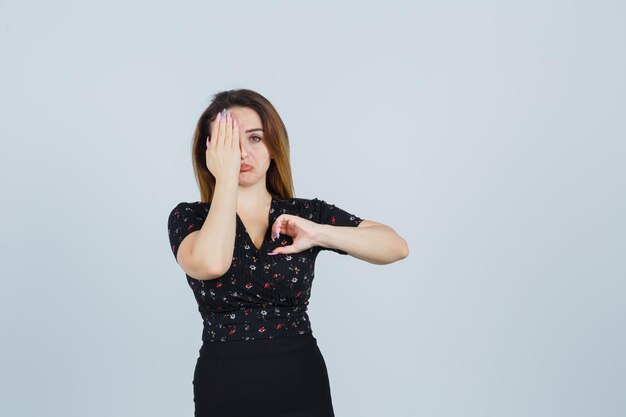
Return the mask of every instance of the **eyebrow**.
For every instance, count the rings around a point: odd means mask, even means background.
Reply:
[[[245,131],[245,133],[248,133],[256,131],[265,131],[261,128],[257,128],[253,129],[250,129]]]

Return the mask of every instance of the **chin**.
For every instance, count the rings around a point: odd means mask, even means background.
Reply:
[[[258,178],[242,177],[240,174],[239,181],[239,185],[248,186],[256,184],[257,182],[264,181],[264,177]]]

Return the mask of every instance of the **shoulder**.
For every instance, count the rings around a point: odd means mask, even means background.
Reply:
[[[276,201],[301,209],[305,210],[309,209],[320,209],[318,208],[329,203],[317,197],[308,198],[302,197],[293,197],[293,198],[281,200],[282,199],[276,199]]]
[[[205,216],[208,212],[209,203],[197,202],[180,202],[173,207],[170,212],[169,216],[169,220],[172,221],[177,219],[191,217]]]
[[[314,213],[316,205],[316,199],[305,198],[299,197],[292,197],[294,198],[285,199],[275,198],[275,200],[280,212],[294,214],[306,218],[310,218],[313,213]]]
[[[309,208],[314,206],[320,202],[320,201],[322,201],[317,198],[308,198],[298,197],[294,197],[289,199],[283,200],[277,200],[280,201],[285,202],[292,205],[292,206],[300,208]]]
[[[313,197],[311,198],[293,198],[294,202],[293,204],[302,210],[307,211],[319,211],[323,207],[329,205],[333,205],[328,203],[324,200],[317,197]]]
[[[206,204],[199,202],[179,202],[170,212],[167,225],[171,249],[175,257],[182,242],[187,236],[201,228],[208,214],[208,209],[205,209]]]
[[[326,223],[328,220],[335,224],[334,217],[339,216],[348,217],[352,216],[349,213],[345,212],[335,205],[324,200],[318,197],[307,198],[299,197],[290,199],[288,204],[290,205],[289,210],[283,210],[282,213],[287,212],[318,223]]]

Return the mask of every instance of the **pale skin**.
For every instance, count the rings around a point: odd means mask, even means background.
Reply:
[[[215,121],[211,127],[211,138],[208,142],[207,155],[207,166],[218,182],[224,177],[238,175],[237,203],[237,212],[256,247],[260,247],[268,227],[267,218],[272,195],[266,189],[266,173],[272,159],[264,142],[261,119],[254,110],[244,107],[233,107],[227,110],[227,116]],[[271,254],[288,254],[301,252],[314,246],[340,249],[354,257],[375,264],[388,264],[407,257],[409,252],[407,242],[390,227],[384,224],[370,220],[364,220],[356,227],[347,227],[319,224],[295,215],[281,214],[271,226],[272,240],[276,239],[280,233],[292,237],[293,244],[276,248]],[[246,171],[241,170],[242,164],[249,164],[252,168]]]
[[[272,196],[265,187],[266,174],[272,159],[263,137],[261,120],[257,113],[250,108],[234,107],[230,109],[233,116],[218,116],[211,124],[206,153],[207,168],[217,180],[210,209],[201,229],[186,236],[180,244],[177,256],[177,261],[186,274],[200,280],[216,279],[224,275],[232,263],[236,216],[240,218],[253,244],[259,249],[268,228],[272,227],[273,239],[279,233],[290,236],[294,244],[274,249],[273,254],[286,254],[300,252],[314,246],[339,249],[356,258],[375,264],[387,264],[408,257],[408,244],[393,229],[381,223],[370,220],[363,220],[358,227],[345,227],[320,224],[289,214],[281,214],[272,225],[268,225],[268,215]],[[242,164],[249,165],[248,169],[242,169]]]

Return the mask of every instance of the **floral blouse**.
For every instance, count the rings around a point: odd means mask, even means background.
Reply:
[[[260,249],[256,248],[237,213],[236,218],[236,232],[232,263],[228,271],[221,277],[210,280],[199,280],[186,274],[187,281],[196,299],[203,322],[202,340],[215,341],[268,339],[312,332],[307,311],[314,274],[315,259],[321,250],[328,250],[344,255],[348,253],[339,249],[315,246],[299,253],[268,255],[275,247],[292,245],[291,236],[281,234],[275,241],[271,240],[270,227],[282,213],[292,214],[320,224],[355,227],[361,223],[362,219],[320,199],[306,199],[302,198],[282,199],[273,196],[269,212],[269,226]],[[180,244],[185,237],[192,232],[200,230],[208,214],[210,203],[198,202],[181,202],[171,211],[168,221],[168,231],[171,249],[175,258]]]

